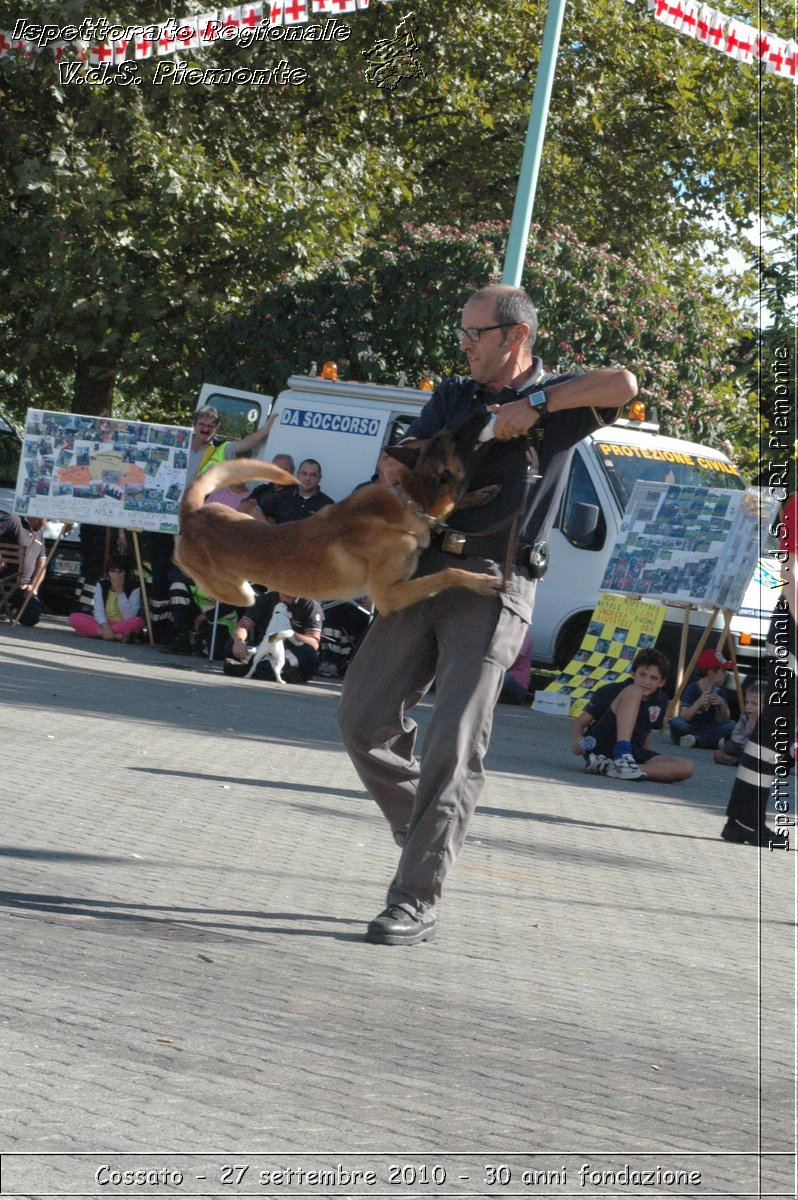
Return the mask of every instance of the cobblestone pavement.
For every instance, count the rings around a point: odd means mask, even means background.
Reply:
[[[0,626],[0,692],[3,702],[2,961],[3,1195],[68,1194],[466,1195],[794,1195],[795,922],[796,855],[727,845],[718,838],[733,773],[694,749],[695,777],[687,785],[625,784],[585,776],[570,752],[569,722],[500,706],[490,756],[490,780],[460,862],[447,883],[438,940],[412,948],[374,947],[363,942],[364,924],[380,910],[397,851],[340,746],[334,719],[339,684],[325,681],[302,688],[227,680],[201,662],[172,659],[148,647],[82,642],[56,617],[30,631]],[[700,1172],[701,1183],[625,1182],[602,1188],[589,1172],[624,1169]],[[280,1164],[309,1170],[323,1161],[337,1164],[336,1182],[257,1175]],[[113,1170],[182,1170],[145,1188],[117,1183]],[[249,1168],[241,1177],[221,1178],[224,1165]],[[375,1171],[375,1183],[359,1181],[354,1169]]]

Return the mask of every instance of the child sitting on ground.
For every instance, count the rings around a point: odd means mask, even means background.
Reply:
[[[727,672],[733,665],[716,650],[701,651],[697,664],[700,679],[689,684],[682,694],[679,715],[672,718],[669,725],[671,740],[683,748],[695,747],[713,750],[721,746],[734,729],[735,723],[731,718],[725,684]]]
[[[109,559],[105,577],[99,580],[95,589],[92,615],[80,612],[71,613],[68,619],[70,624],[81,636],[123,642],[127,642],[144,628],[144,622],[139,615],[141,596],[140,588],[135,586],[128,560],[123,556],[115,556]]]
[[[669,662],[662,653],[654,649],[639,651],[631,666],[631,679],[603,686],[591,697],[584,711],[573,722],[573,753],[585,757],[585,772],[625,780],[653,780],[659,782],[678,782],[690,778],[693,772],[693,763],[675,757],[658,754],[650,749],[650,732],[662,728],[669,699],[663,689]]]
[[[728,765],[737,766],[747,741],[751,735],[761,712],[763,688],[757,683],[752,683],[744,694],[745,699],[744,710],[737,724],[730,735],[716,751],[713,756],[715,762],[721,765]]]

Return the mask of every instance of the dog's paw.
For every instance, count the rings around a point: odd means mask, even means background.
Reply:
[[[480,595],[490,595],[502,589],[504,582],[502,577],[484,574],[472,574],[470,577],[473,582],[469,586]]]

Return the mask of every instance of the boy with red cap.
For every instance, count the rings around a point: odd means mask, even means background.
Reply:
[[[733,665],[716,650],[708,649],[701,652],[697,664],[699,679],[689,684],[682,694],[679,715],[672,718],[669,725],[671,740],[683,748],[696,747],[713,750],[721,746],[735,728],[735,722],[731,719],[727,693],[724,686],[727,672]]]
[[[789,830],[796,817],[790,814],[789,791],[785,781],[794,764],[791,751],[796,738],[796,661],[798,606],[798,496],[792,496],[785,506],[782,518],[774,532],[778,532],[784,589],[774,609],[766,644],[767,674],[761,713],[742,755],[727,810],[727,821],[720,835],[725,841],[789,850]],[[778,832],[766,826],[766,806],[775,779]]]

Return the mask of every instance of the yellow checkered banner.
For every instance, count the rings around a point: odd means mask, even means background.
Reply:
[[[592,693],[603,685],[626,680],[637,652],[654,646],[664,621],[665,609],[663,605],[602,592],[580,647],[560,676],[543,691],[536,693],[534,708],[538,712],[575,717],[583,711]]]

